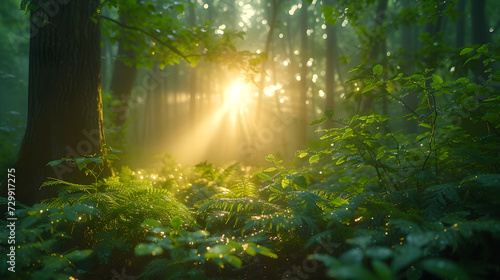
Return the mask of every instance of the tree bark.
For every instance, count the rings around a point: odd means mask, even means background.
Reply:
[[[26,130],[20,151],[15,165],[16,173],[16,200],[30,205],[54,196],[57,188],[43,188],[39,190],[40,185],[49,177],[81,183],[91,183],[94,178],[86,177],[75,165],[61,164],[52,167],[45,166],[49,161],[65,158],[75,158],[90,154],[99,153],[105,141],[103,126],[103,112],[101,95],[99,23],[90,19],[96,11],[99,1],[68,1],[58,4],[54,1],[42,0],[39,8],[31,13],[30,19],[32,23],[30,44],[28,102],[28,117]],[[108,163],[103,174],[108,175],[112,173]]]

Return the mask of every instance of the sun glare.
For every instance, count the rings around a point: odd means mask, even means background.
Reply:
[[[240,100],[242,96],[243,84],[241,80],[237,80],[230,86],[226,93],[226,97],[227,103],[228,106],[233,107],[239,106]]]

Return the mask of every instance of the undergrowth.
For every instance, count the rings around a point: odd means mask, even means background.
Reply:
[[[100,179],[98,166],[106,159],[95,156],[49,162],[53,166],[64,161],[73,161],[96,180],[91,186],[52,179],[42,186],[58,185],[58,196],[31,207],[16,209],[19,227],[16,232],[16,275],[6,271],[10,247],[2,246],[2,277],[12,279],[107,279],[122,277],[133,279],[322,279],[329,277],[342,279],[500,279],[499,258],[500,230],[500,115],[500,93],[490,85],[500,82],[500,73],[488,69],[489,79],[482,85],[475,84],[464,78],[446,82],[431,70],[410,75],[385,73],[381,65],[371,67],[361,66],[351,70],[356,73],[350,81],[364,85],[362,92],[376,91],[378,96],[400,103],[408,112],[401,118],[416,121],[421,129],[415,135],[391,130],[390,117],[376,114],[356,115],[346,119],[336,118],[334,110],[327,110],[322,118],[312,122],[310,126],[328,125],[319,129],[319,148],[298,151],[296,157],[307,162],[293,169],[272,154],[265,157],[269,165],[261,169],[233,163],[219,167],[205,161],[189,169],[164,156],[163,163],[150,170],[131,170],[125,167],[116,177]],[[462,55],[477,52],[467,60],[482,59],[485,66],[496,61],[486,45],[476,49],[464,49]],[[411,93],[419,97],[420,103],[415,109],[404,102],[404,96]],[[476,134],[465,122],[487,128],[488,133]],[[2,221],[1,239],[8,240],[7,221]],[[108,154],[108,160],[117,158]]]

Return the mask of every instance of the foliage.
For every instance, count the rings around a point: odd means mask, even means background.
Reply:
[[[234,238],[224,237],[211,237],[207,231],[201,230],[191,232],[182,228],[182,219],[178,217],[171,220],[169,227],[163,227],[157,221],[151,220],[144,221],[143,225],[151,228],[151,232],[155,234],[147,239],[152,243],[141,243],[136,246],[135,251],[136,255],[140,256],[147,255],[160,255],[166,250],[168,250],[168,258],[155,259],[146,266],[143,273],[137,279],[207,279],[207,273],[211,269],[207,269],[209,262],[215,263],[220,269],[224,269],[226,264],[230,265],[236,268],[242,267],[243,263],[242,258],[259,254],[273,258],[277,258],[277,256],[265,247],[256,244],[252,242],[244,243],[234,241]]]
[[[19,146],[22,135],[22,124],[19,118],[19,113],[15,111],[11,111],[6,114],[6,122],[0,123],[0,142],[2,149],[0,152],[0,167],[5,169],[13,163],[19,149]]]

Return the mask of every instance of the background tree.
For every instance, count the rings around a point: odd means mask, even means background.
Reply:
[[[101,93],[100,70],[99,21],[91,18],[97,10],[98,5],[97,1],[72,1],[62,4],[52,1],[44,0],[31,4],[30,20],[31,26],[28,103],[28,117],[26,131],[18,157],[14,166],[18,175],[16,183],[17,193],[16,199],[24,203],[32,204],[55,194],[55,189],[46,188],[38,190],[43,181],[49,176],[70,181],[89,182],[90,178],[84,176],[75,166],[61,165],[50,167],[45,165],[50,161],[70,157],[79,157],[83,155],[100,153],[105,140],[104,136]],[[111,174],[110,165],[105,165],[104,174]]]

